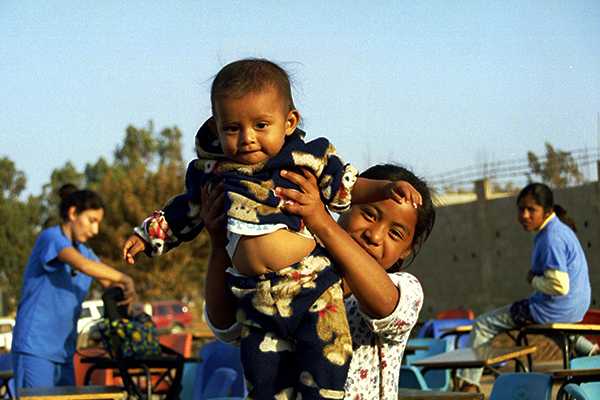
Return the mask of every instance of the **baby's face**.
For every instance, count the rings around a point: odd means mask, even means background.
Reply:
[[[225,156],[233,161],[243,164],[255,164],[269,159],[277,155],[283,146],[286,136],[290,135],[295,129],[300,116],[296,110],[288,111],[282,98],[276,89],[272,87],[268,87],[263,90],[246,94],[240,97],[220,97],[214,103],[214,115],[220,142]]]

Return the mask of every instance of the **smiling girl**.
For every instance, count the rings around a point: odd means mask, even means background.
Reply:
[[[327,211],[320,198],[316,180],[310,173],[301,174],[285,171],[282,175],[298,185],[298,189],[281,189],[277,191],[286,201],[286,210],[301,216],[310,230],[318,237],[338,266],[343,277],[345,309],[352,337],[353,355],[344,387],[343,399],[397,399],[401,359],[411,330],[417,321],[423,300],[423,293],[419,281],[411,274],[400,270],[406,261],[415,257],[433,229],[435,212],[427,184],[403,167],[387,164],[369,168],[360,176],[374,180],[404,180],[412,185],[422,197],[422,206],[415,208],[405,202],[398,202],[390,199],[355,205],[336,222]],[[238,299],[225,289],[226,269],[232,264],[225,249],[226,243],[225,231],[220,223],[224,193],[203,193],[204,206],[201,212],[207,222],[206,226],[211,238],[211,251],[205,285],[206,315],[209,325],[219,339],[228,342],[237,342],[243,334],[243,324],[236,320]],[[295,378],[281,395],[285,399],[303,398],[310,381],[303,380],[303,371],[310,359],[300,353],[294,360],[295,369],[288,372]],[[257,389],[250,387],[250,398],[254,396]]]

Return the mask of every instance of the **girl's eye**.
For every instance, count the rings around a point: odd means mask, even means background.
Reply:
[[[375,214],[369,210],[363,210],[362,213],[363,217],[369,221],[374,221],[375,219]]]
[[[395,230],[390,230],[390,232],[389,233],[393,240],[403,240],[404,236],[403,236],[402,232]]]

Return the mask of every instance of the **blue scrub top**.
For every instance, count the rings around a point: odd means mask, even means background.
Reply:
[[[91,277],[76,270],[69,265],[58,260],[57,256],[65,248],[74,247],[86,258],[96,261],[99,259],[91,249],[82,244],[73,242],[66,237],[59,225],[43,230],[37,239],[24,272],[24,280],[13,334],[12,351],[23,353],[62,363],[71,361],[76,348],[77,324],[81,311],[81,305],[88,293],[92,281]]]
[[[536,236],[534,240],[534,248],[532,258],[532,272],[536,275],[543,275],[545,270],[554,269],[568,273],[569,280],[569,292],[565,295],[550,295],[537,291],[530,297],[530,311],[534,320],[538,323],[565,322],[569,323],[581,321],[589,307],[591,299],[591,289],[589,280],[588,265],[582,248],[578,239],[572,229],[560,221],[558,217],[553,217],[547,224]]]

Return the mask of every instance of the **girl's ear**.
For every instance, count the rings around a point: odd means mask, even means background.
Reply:
[[[405,260],[407,260],[412,254],[413,250],[412,246],[410,246],[401,254],[400,259]]]
[[[73,221],[76,219],[77,215],[76,207],[74,206],[70,206],[67,212],[67,214],[69,221]]]
[[[294,132],[300,120],[300,115],[299,111],[295,110],[290,110],[287,116],[285,132],[286,136],[288,136]]]

